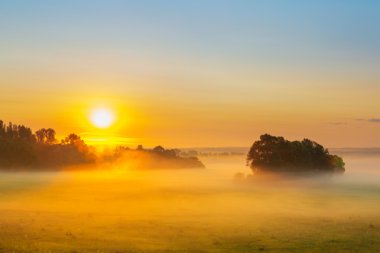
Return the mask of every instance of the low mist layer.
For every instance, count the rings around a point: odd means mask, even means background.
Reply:
[[[73,172],[1,173],[0,186],[0,247],[6,252],[130,252],[136,251],[155,252],[280,252],[373,252],[378,250],[380,229],[380,211],[379,158],[347,158],[347,171],[345,175],[305,180],[252,177],[241,156],[211,156],[203,159],[207,170],[150,170],[138,171],[110,164],[104,170]],[[241,173],[242,177],[235,178],[236,173]]]

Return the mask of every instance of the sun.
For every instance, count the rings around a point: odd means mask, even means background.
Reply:
[[[114,113],[110,110],[106,108],[98,108],[93,110],[90,116],[91,123],[95,126],[99,128],[106,128],[110,127],[113,123],[115,119],[114,117]]]

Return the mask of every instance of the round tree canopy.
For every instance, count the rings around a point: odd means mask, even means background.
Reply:
[[[306,173],[310,172],[317,173],[322,172],[333,173],[337,172],[341,173],[345,171],[343,159],[336,155],[331,155],[328,150],[321,145],[308,139],[305,139],[301,141],[289,141],[281,137],[273,136],[268,134],[260,135],[260,140],[254,142],[247,156],[247,164],[255,171],[280,172]]]

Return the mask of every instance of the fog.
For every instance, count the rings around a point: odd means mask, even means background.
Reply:
[[[306,250],[330,243],[331,238],[339,242],[349,239],[352,243],[346,247],[353,249],[362,249],[367,240],[378,240],[380,221],[380,156],[345,155],[346,172],[342,175],[313,178],[288,178],[252,176],[243,156],[226,156],[200,157],[207,169],[164,169],[136,170],[125,164],[99,165],[93,170],[50,172],[4,172],[0,175],[0,247],[18,252],[25,250],[47,252],[55,249],[64,252],[79,248],[83,252],[116,252],[120,249],[154,251],[216,249],[220,251],[240,251],[244,249],[267,250],[275,251],[281,248],[285,252],[300,248]],[[236,173],[243,173],[244,177],[236,177]]]

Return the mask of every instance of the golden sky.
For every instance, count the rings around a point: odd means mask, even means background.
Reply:
[[[0,30],[2,37],[0,44],[0,119],[30,126],[35,130],[42,127],[53,127],[61,137],[74,131],[90,142],[103,141],[134,146],[140,143],[147,146],[160,144],[167,147],[236,146],[248,146],[263,133],[282,135],[290,139],[311,138],[328,147],[369,147],[380,146],[379,54],[380,36],[373,33],[380,25],[376,15],[379,5],[364,4],[330,5],[328,1],[311,4],[290,2],[286,9],[272,3],[236,1],[219,4],[215,2],[171,3],[164,1],[157,3],[131,3],[115,1],[93,3],[69,1],[56,4],[37,0],[34,4],[0,3]],[[98,129],[89,122],[89,111],[100,107],[110,108],[115,114],[115,123],[108,129]],[[333,10],[326,13],[326,8]]]

